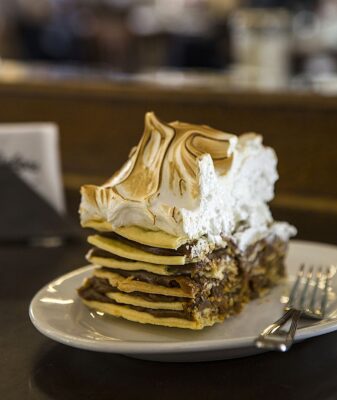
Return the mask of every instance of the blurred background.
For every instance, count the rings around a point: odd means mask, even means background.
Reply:
[[[50,62],[71,66],[108,68],[117,72],[126,73],[159,71],[204,70],[222,72],[233,85],[272,88],[288,86],[297,88],[308,87],[329,92],[337,92],[337,2],[332,0],[125,0],[0,0],[0,57],[4,59]]]
[[[337,0],[0,0],[0,124],[13,123],[51,122],[58,128],[62,171],[60,182],[65,191],[66,208],[78,225],[79,188],[83,184],[101,184],[124,163],[131,147],[137,143],[142,133],[144,116],[147,111],[153,111],[164,121],[178,120],[209,125],[236,134],[251,131],[262,133],[265,143],[275,148],[279,161],[278,168],[280,176],[272,209],[276,218],[288,220],[298,227],[301,238],[335,242],[337,221],[337,134]],[[15,166],[20,159],[27,165],[28,148],[12,135],[14,145],[20,144],[20,158],[13,150]],[[50,160],[45,150],[40,156]],[[312,228],[319,219],[319,228]]]

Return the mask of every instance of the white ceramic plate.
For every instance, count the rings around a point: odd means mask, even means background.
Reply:
[[[254,339],[261,330],[281,315],[282,310],[281,297],[287,295],[289,284],[293,279],[299,265],[303,262],[309,265],[337,265],[337,246],[301,241],[292,241],[287,259],[287,265],[289,276],[288,283],[273,289],[269,295],[262,299],[255,300],[247,305],[241,314],[201,331],[195,331],[144,325],[105,315],[87,309],[78,299],[76,291],[85,277],[90,275],[92,270],[91,266],[78,269],[55,280],[40,290],[33,299],[30,306],[30,318],[37,329],[45,335],[59,342],[75,347],[97,351],[123,354],[137,358],[162,361],[200,361],[224,359],[246,356],[260,352],[254,345]],[[337,300],[333,292],[337,292],[337,278],[333,277],[327,319],[310,326],[306,326],[299,329],[296,336],[296,342],[337,330]]]

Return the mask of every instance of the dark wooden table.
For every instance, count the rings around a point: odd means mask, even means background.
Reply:
[[[35,330],[28,317],[29,302],[38,289],[57,276],[82,265],[86,246],[81,243],[74,243],[58,248],[38,248],[19,246],[0,246],[0,262],[1,279],[0,302],[1,327],[0,340],[0,400],[53,399],[68,400],[143,399],[236,399],[283,399],[329,400],[337,399],[337,332],[314,338],[296,345],[286,354],[270,353],[234,360],[190,364],[186,363],[161,363],[141,361],[117,355],[98,353],[71,348],[48,339]],[[300,216],[291,217],[302,229],[299,237],[315,240],[319,237],[332,243],[336,241],[336,218]]]

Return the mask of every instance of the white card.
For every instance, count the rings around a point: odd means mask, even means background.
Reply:
[[[0,124],[0,162],[10,166],[21,178],[48,202],[58,212],[62,214],[65,212],[65,203],[61,172],[59,152],[59,138],[58,127],[52,123],[16,123],[14,124]],[[24,207],[24,198],[22,201]]]

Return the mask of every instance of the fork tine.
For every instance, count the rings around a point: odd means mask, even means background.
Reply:
[[[290,293],[288,301],[285,308],[289,308],[293,306],[294,304],[294,302],[298,288],[299,285],[302,277],[303,277],[305,265],[303,264],[302,263],[298,271],[296,280],[293,285]]]
[[[306,274],[305,279],[305,285],[302,292],[300,299],[299,308],[301,309],[303,308],[307,293],[310,281],[312,277],[313,273],[313,267],[312,265]]]
[[[325,282],[323,295],[322,297],[320,311],[323,317],[325,317],[327,305],[328,297],[328,293],[330,285],[331,274],[331,270],[330,267],[328,267],[325,274],[324,273],[325,278]]]
[[[305,265],[302,264],[297,273],[297,277],[291,289],[288,301],[282,316],[276,321],[264,329],[255,341],[257,347],[284,351],[288,350],[293,342],[296,331],[298,320],[303,317],[318,320],[322,320],[325,316],[328,300],[328,296],[331,285],[332,278],[336,271],[334,266],[328,267],[323,273],[323,267],[319,267],[314,275],[314,267],[310,266],[309,270],[305,274]],[[324,281],[323,293],[320,300],[320,306],[316,307],[319,286]],[[312,294],[308,296],[309,286],[312,282],[313,287]],[[299,285],[304,284],[303,290],[299,291]],[[290,320],[290,328],[285,328]],[[306,309],[303,307],[305,302]]]
[[[309,311],[315,314],[317,313],[315,309],[317,294],[318,288],[322,278],[322,267],[319,267],[318,271],[316,273],[315,283],[312,295],[311,301],[309,307]]]

